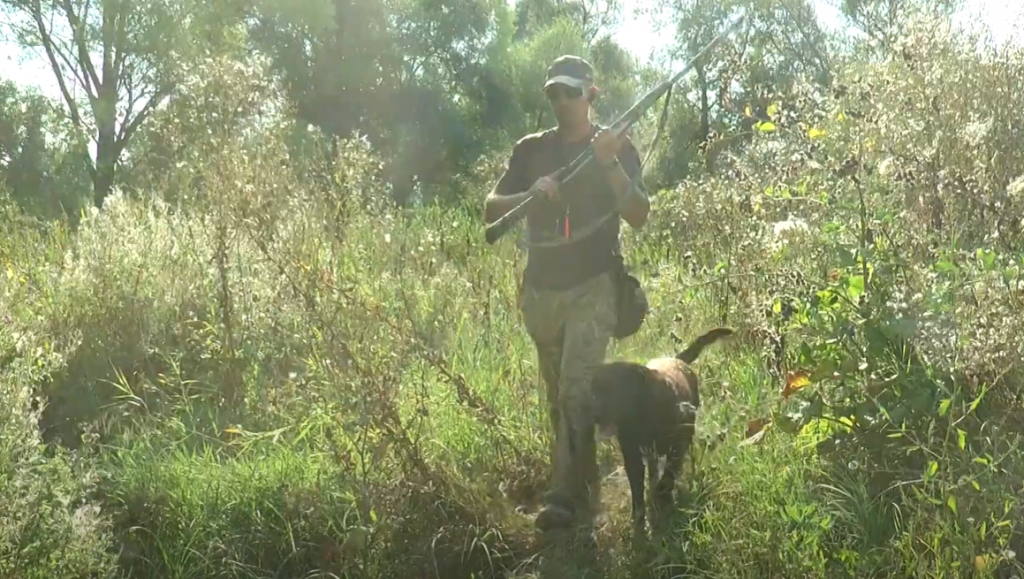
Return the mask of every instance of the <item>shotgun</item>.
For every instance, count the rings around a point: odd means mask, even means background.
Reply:
[[[663,81],[645,94],[624,113],[612,126],[610,130],[617,137],[637,121],[681,78],[686,74],[709,52],[746,18],[745,13],[740,16],[690,60],[684,68],[670,78]],[[488,244],[493,244],[525,216],[529,205],[536,195],[531,195],[517,206],[488,226],[485,231],[485,238]],[[554,179],[560,184],[570,181],[593,157],[593,147],[589,146],[571,162],[554,173]]]

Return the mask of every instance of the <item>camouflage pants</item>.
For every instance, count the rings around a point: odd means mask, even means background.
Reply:
[[[611,274],[606,273],[565,291],[540,290],[524,286],[521,301],[521,309],[525,326],[536,346],[541,374],[547,388],[547,399],[553,436],[552,460],[553,474],[548,503],[574,510],[581,523],[591,522],[599,502],[599,479],[589,382],[594,366],[603,362],[616,322],[616,288]]]

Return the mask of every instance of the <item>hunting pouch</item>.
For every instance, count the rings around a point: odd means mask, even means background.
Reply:
[[[613,336],[617,340],[622,340],[633,335],[638,332],[644,321],[649,310],[649,304],[645,293],[638,279],[628,272],[620,256],[614,273],[617,290],[617,322]]]

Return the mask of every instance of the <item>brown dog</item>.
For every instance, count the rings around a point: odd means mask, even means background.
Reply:
[[[708,345],[733,334],[733,329],[716,328],[695,339],[689,346],[674,357],[654,358],[645,365],[622,361],[603,363],[595,373],[591,381],[595,404],[595,424],[604,434],[615,437],[618,441],[631,491],[633,524],[637,531],[644,529],[646,521],[644,478],[644,460],[646,456],[649,481],[656,507],[671,503],[675,481],[679,474],[684,456],[689,451],[695,431],[695,423],[700,405],[698,378],[690,366]],[[657,480],[659,457],[666,457],[665,473]]]

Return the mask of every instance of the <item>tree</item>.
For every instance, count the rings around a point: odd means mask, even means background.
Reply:
[[[21,90],[12,82],[0,80],[0,190],[5,189],[21,209],[34,216],[46,218],[67,218],[72,222],[76,221],[84,193],[88,193],[88,179],[78,156],[68,154],[76,148],[76,144],[64,142],[59,138],[66,128],[56,107],[44,96]]]
[[[910,17],[917,14],[950,15],[963,4],[962,0],[833,0],[833,2],[858,30],[865,34],[871,42],[875,53],[885,55],[892,50],[897,39],[902,36]]]
[[[447,0],[443,2],[420,0],[326,0],[299,5],[268,1],[256,4],[251,34],[256,48],[270,55],[303,121],[313,124],[335,139],[357,132],[365,135],[383,156],[395,199],[403,203],[411,198],[418,184],[443,179],[458,162],[468,131],[463,125],[458,101],[476,88],[468,71],[479,70],[489,41],[494,36],[495,13],[508,8],[499,0]]]
[[[94,153],[85,159],[93,185],[95,206],[100,207],[116,182],[116,168],[129,143],[149,117],[175,89],[193,54],[207,49],[188,33],[199,32],[209,48],[226,40],[224,22],[231,16],[230,6],[222,2],[204,3],[167,0],[0,0],[0,4],[13,12],[18,39],[25,48],[42,49],[54,75],[73,125],[80,134],[93,136]],[[76,97],[79,91],[86,95],[83,103]]]
[[[620,0],[518,0],[515,5],[516,23],[515,37],[517,41],[525,40],[545,28],[553,21],[563,18],[567,18],[579,27],[579,34],[583,41],[589,44],[594,42],[619,21],[622,15],[622,4]]]
[[[758,120],[767,120],[769,111],[792,92],[794,84],[802,78],[808,78],[824,90],[831,84],[833,65],[828,35],[818,25],[813,7],[807,0],[785,0],[781,2],[765,2],[761,0],[732,0],[728,2],[713,2],[709,0],[687,0],[677,4],[667,4],[654,7],[655,16],[675,22],[677,34],[676,53],[679,61],[688,61],[719,34],[738,8],[749,15],[745,25],[703,62],[697,63],[691,75],[681,81],[672,98],[681,97],[683,103],[672,109],[670,126],[666,127],[666,138],[656,161],[656,179],[662,183],[675,183],[690,174],[692,168],[690,162],[697,151],[704,151],[704,170],[716,172],[715,159],[723,149],[740,147],[749,141],[750,130]],[[735,134],[726,143],[715,138],[727,133]]]

